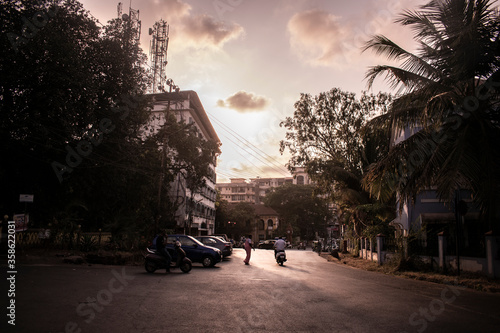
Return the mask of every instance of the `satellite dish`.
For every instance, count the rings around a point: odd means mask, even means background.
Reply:
[[[122,18],[123,21],[127,21],[129,18],[130,17],[126,14],[124,14],[123,13]]]

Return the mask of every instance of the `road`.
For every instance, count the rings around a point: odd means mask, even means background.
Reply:
[[[119,266],[52,264],[20,266],[16,277],[16,326],[7,325],[4,315],[0,332],[261,332],[498,332],[500,325],[500,295],[477,292],[459,286],[443,285],[405,279],[356,269],[327,261],[311,251],[287,250],[288,262],[282,268],[273,261],[273,252],[269,250],[252,251],[251,265],[243,265],[244,251],[236,248],[233,255],[213,268],[204,268],[197,263],[189,274],[183,274],[177,269],[168,274],[161,272],[147,274],[142,266]]]

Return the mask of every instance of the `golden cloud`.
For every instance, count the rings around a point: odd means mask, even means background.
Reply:
[[[305,59],[309,63],[313,65],[330,65],[340,55],[342,55],[342,43],[347,33],[339,22],[339,18],[322,10],[315,9],[298,13],[292,16],[288,23],[288,31],[290,35],[290,42],[293,50],[301,57]]]
[[[249,112],[262,110],[268,106],[270,102],[266,97],[259,96],[251,92],[239,91],[229,97],[225,100],[217,100],[217,106],[222,107],[230,108],[236,110],[240,112]]]

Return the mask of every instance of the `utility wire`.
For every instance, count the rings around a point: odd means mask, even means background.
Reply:
[[[233,137],[244,145],[244,146],[232,140],[226,136],[227,139],[234,144],[262,162],[267,166],[271,168],[279,173],[283,175],[289,176],[289,172],[274,158],[261,150],[257,147],[230,128],[211,114],[207,112],[221,128]],[[253,153],[248,151],[249,148]],[[247,160],[249,159],[243,155]],[[260,167],[259,169],[263,171]]]
[[[211,114],[207,112],[221,127],[233,136],[243,143],[251,146],[255,148],[251,149],[261,154],[266,156],[274,165],[283,170],[286,170],[285,173],[288,174],[288,170],[285,169],[282,164],[273,157],[269,155],[263,151],[246,139],[244,138]],[[282,172],[284,171],[279,171]]]

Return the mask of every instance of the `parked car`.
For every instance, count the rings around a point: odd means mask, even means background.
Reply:
[[[232,245],[232,243],[223,240],[222,238],[214,236],[197,236],[196,239],[202,243],[207,246],[215,247],[221,250],[223,258],[231,255],[233,250]]]
[[[274,240],[266,240],[262,243],[259,243],[258,248],[261,249],[273,249],[276,241]]]
[[[203,244],[192,236],[179,234],[172,235],[168,235],[166,245],[167,249],[174,250],[174,245],[177,239],[181,242],[182,249],[186,252],[186,256],[193,262],[197,262],[202,263],[204,267],[209,267],[213,266],[222,260],[222,252],[217,248],[207,246]]]
[[[216,236],[221,238],[225,241],[230,241],[227,235],[225,234],[215,234],[211,236]]]

